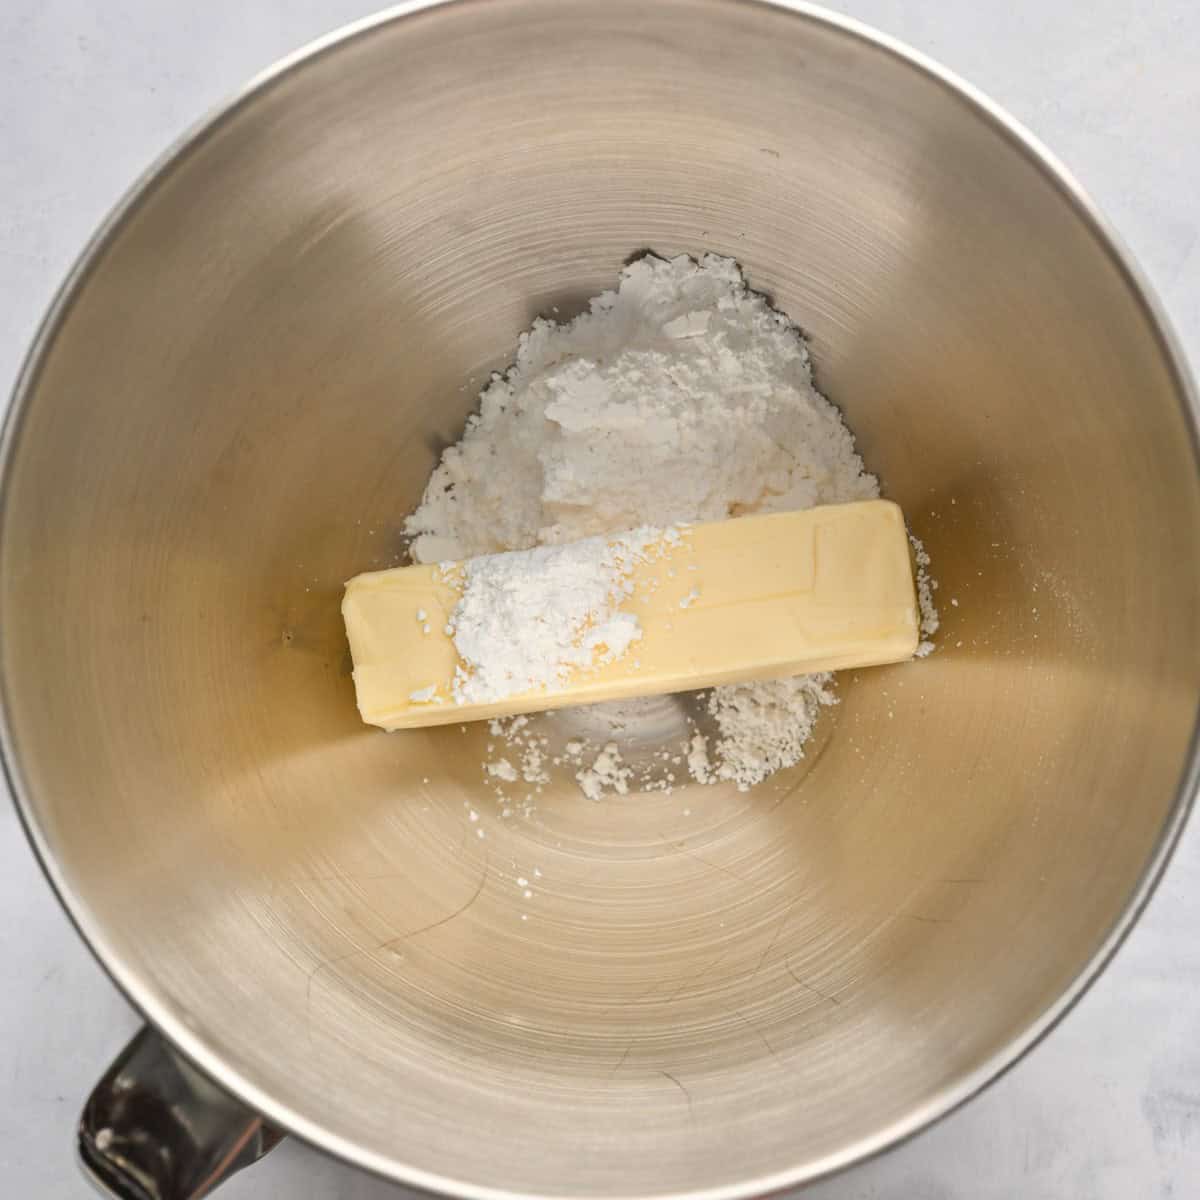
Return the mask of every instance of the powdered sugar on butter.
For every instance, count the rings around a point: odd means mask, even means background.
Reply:
[[[540,319],[520,338],[516,363],[505,375],[493,375],[459,443],[445,452],[408,524],[414,560],[422,562],[552,546],[619,531],[876,498],[878,481],[866,472],[841,415],[813,386],[808,348],[799,331],[761,296],[749,290],[736,262],[720,257],[662,259],[648,254],[623,270],[618,289],[592,299],[589,310],[566,326]],[[717,736],[680,748],[699,782],[727,780],[744,789],[799,760],[821,707],[834,702],[831,676],[714,688],[707,700]],[[591,795],[630,786],[630,779],[608,771],[607,746],[580,782]],[[922,594],[923,631],[928,638],[937,621],[930,585]]]
[[[643,528],[613,538],[595,537],[568,544],[474,558],[446,573],[452,578],[461,571],[462,594],[447,623],[460,659],[452,689],[457,703],[489,703],[532,690],[551,692],[564,688],[575,673],[621,659],[642,635],[637,616],[620,608],[633,592],[632,569],[669,541],[663,531]]]

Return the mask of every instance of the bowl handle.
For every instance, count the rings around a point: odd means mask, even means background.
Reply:
[[[199,1200],[238,1170],[258,1160],[279,1142],[283,1135],[207,1079],[181,1057],[156,1031],[144,1027],[118,1056],[92,1092],[82,1112],[78,1129],[78,1152],[83,1169],[102,1194],[120,1200]]]

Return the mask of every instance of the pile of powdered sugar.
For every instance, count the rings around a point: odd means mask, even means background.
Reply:
[[[634,566],[670,540],[678,540],[677,532],[643,528],[614,537],[592,537],[568,544],[478,557],[450,570],[462,572],[461,596],[446,626],[461,660],[452,688],[457,703],[488,703],[534,689],[553,691],[565,686],[574,670],[597,666],[620,659],[642,634],[636,615],[620,611],[620,605],[632,592],[631,574]]]
[[[807,346],[797,329],[761,296],[749,290],[736,261],[712,255],[664,260],[649,254],[624,269],[617,290],[596,297],[586,312],[567,325],[539,319],[519,341],[516,363],[506,374],[493,376],[459,443],[445,451],[407,528],[415,561],[431,562],[542,547],[623,531],[875,498],[879,483],[865,469],[839,411],[814,388]],[[727,780],[744,789],[800,759],[821,706],[834,702],[830,675],[714,688],[706,698],[717,736],[695,735],[672,760],[699,782]],[[618,746],[612,743],[576,775],[589,796],[629,787]],[[923,589],[923,633],[937,628],[929,584]],[[478,629],[484,642],[500,634],[484,622]]]

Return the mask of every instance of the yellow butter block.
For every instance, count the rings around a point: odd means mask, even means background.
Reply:
[[[451,629],[471,563],[414,566],[362,574],[347,583],[342,609],[353,658],[357,703],[364,722],[393,729],[462,722],[566,706],[696,689],[715,685],[898,662],[912,657],[919,643],[919,620],[907,534],[900,508],[889,501],[877,500],[680,527],[630,563],[613,610],[635,617],[640,634],[616,660],[568,669],[557,683],[481,702],[460,700],[455,681],[469,677],[472,667],[460,657]]]

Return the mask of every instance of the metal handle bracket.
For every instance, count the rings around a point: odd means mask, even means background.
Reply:
[[[284,1136],[211,1082],[175,1052],[159,1034],[148,1027],[139,1032],[109,1068],[90,1095],[79,1122],[77,1147],[82,1168],[101,1194],[117,1200],[200,1200],[236,1171],[260,1159]]]

